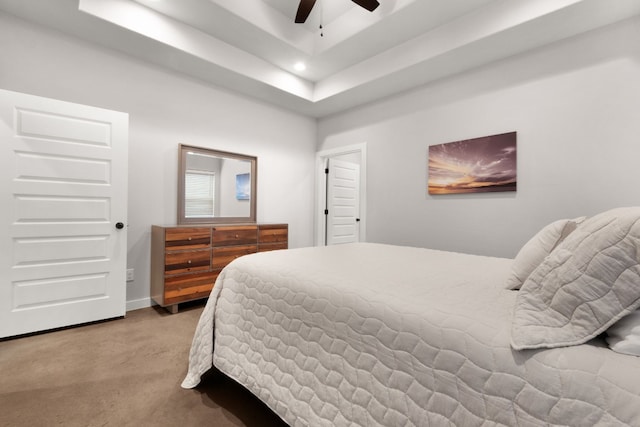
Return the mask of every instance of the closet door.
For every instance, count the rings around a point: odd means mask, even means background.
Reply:
[[[359,242],[359,214],[360,208],[359,204],[360,198],[359,192],[360,184],[360,165],[339,160],[334,158],[329,158],[327,178],[327,203],[326,226],[326,245]]]
[[[0,338],[125,315],[126,283],[127,150],[128,114],[8,91],[0,90],[0,231]]]

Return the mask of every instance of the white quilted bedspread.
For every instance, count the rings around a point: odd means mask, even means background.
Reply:
[[[547,350],[512,351],[509,343],[512,312],[517,291],[503,289],[513,260],[405,247],[364,243],[261,253],[243,257],[230,264],[219,277],[196,330],[190,356],[188,373],[182,387],[193,388],[212,365],[249,389],[292,426],[486,426],[493,425],[526,426],[555,425],[582,426],[640,425],[640,358],[613,352],[596,340],[584,345]]]

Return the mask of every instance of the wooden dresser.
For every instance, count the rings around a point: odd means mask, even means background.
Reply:
[[[229,263],[240,256],[251,253],[288,248],[288,224],[235,224],[233,225],[214,225],[169,227],[152,225],[151,260],[151,297],[158,304],[173,313],[177,312],[179,303],[205,298],[209,296],[219,272]]]

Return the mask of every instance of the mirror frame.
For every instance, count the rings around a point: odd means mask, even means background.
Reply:
[[[178,190],[178,214],[177,221],[178,225],[201,224],[240,223],[256,223],[257,191],[257,157],[193,146],[183,144],[179,144]],[[185,217],[185,177],[187,152],[195,152],[211,156],[248,161],[251,163],[251,190],[250,209],[249,216],[245,217],[213,217],[191,218]]]

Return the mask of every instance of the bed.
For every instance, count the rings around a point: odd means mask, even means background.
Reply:
[[[257,253],[233,261],[221,272],[196,328],[183,387],[192,389],[212,366],[245,386],[291,426],[439,426],[640,425],[640,359],[628,352],[613,351],[613,343],[629,349],[627,332],[636,328],[632,324],[617,333],[617,343],[606,334],[625,320],[632,318],[640,304],[638,252],[620,261],[619,243],[626,240],[625,252],[638,243],[639,229],[628,209],[601,217],[557,221],[544,228],[523,247],[515,260],[384,244],[364,243]],[[590,306],[589,315],[598,319],[595,326],[584,325],[583,300],[560,317],[556,299],[579,280],[587,281],[589,289],[596,287],[592,268],[604,251],[608,260],[614,259],[616,268],[605,268],[609,285],[623,309],[608,317]],[[586,295],[587,305],[603,302],[610,305],[610,291]],[[602,246],[592,235],[602,232],[615,237]],[[555,296],[545,295],[549,281],[559,288]],[[536,317],[552,318],[547,331]],[[582,337],[567,343],[567,330]],[[620,279],[632,290],[621,289]],[[552,301],[539,302],[540,294]],[[594,256],[579,256],[583,250]]]

